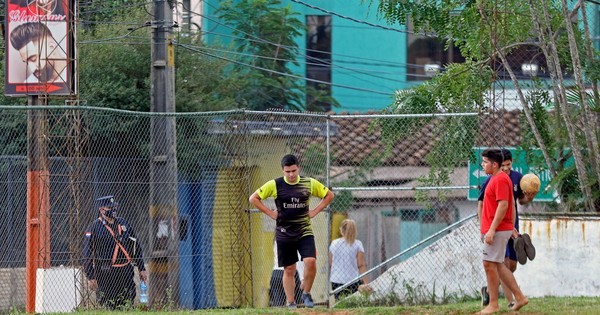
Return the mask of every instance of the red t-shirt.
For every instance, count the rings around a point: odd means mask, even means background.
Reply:
[[[489,230],[493,221],[498,205],[499,201],[504,200],[508,201],[508,207],[503,219],[495,231],[513,231],[512,212],[514,204],[512,185],[510,178],[505,172],[500,172],[493,176],[492,176],[486,188],[483,203],[483,207],[481,221],[481,233],[484,234]]]

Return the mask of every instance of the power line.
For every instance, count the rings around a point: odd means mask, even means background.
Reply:
[[[328,54],[332,56],[337,56],[351,58],[359,60],[372,61],[375,63],[369,63],[365,62],[362,64],[369,65],[381,66],[390,67],[397,67],[402,68],[406,66],[423,67],[422,65],[406,63],[398,63],[390,61],[368,58],[356,56],[337,53],[333,53],[326,51],[317,50],[311,49],[305,49],[306,51],[325,54]],[[203,31],[202,34],[212,34],[218,36],[250,41],[253,42],[264,42],[261,40],[257,40],[226,34],[208,31]],[[336,59],[336,62],[340,62],[351,63],[355,61],[345,61],[340,59]],[[281,47],[292,48],[291,46],[279,45]],[[299,53],[298,56],[305,56],[307,55]]]
[[[241,56],[252,57],[263,59],[278,61],[292,62],[296,62],[296,60],[257,55],[239,52],[214,48],[199,46],[193,46],[199,49],[225,53]],[[341,73],[349,74],[352,73],[356,73],[365,75],[384,80],[400,83],[408,83],[405,81],[396,79],[375,74],[369,73],[369,70],[353,68],[345,67],[337,65],[332,63],[332,68],[339,68],[348,72],[345,72],[337,70]],[[318,63],[305,61],[304,64],[309,65],[318,65],[322,66],[324,63]],[[399,75],[402,73],[392,73],[388,72],[382,74]],[[356,78],[360,80],[365,80],[360,78]],[[188,44],[188,47],[192,47],[192,46]]]
[[[257,42],[269,44],[278,47],[285,49],[293,53],[297,53],[292,49],[292,47],[275,43],[258,37],[225,24],[217,20],[202,14],[195,13],[193,14],[199,15],[207,19],[232,30],[243,34],[256,39]],[[344,68],[344,67],[339,65],[335,65],[328,61],[321,59],[312,57],[305,54],[297,54],[305,57],[308,59],[312,59],[318,61],[322,64],[329,65],[333,67],[337,67]],[[242,39],[251,41],[253,39],[240,38]],[[330,55],[334,55],[329,52],[324,52]],[[407,83],[404,81],[398,81],[402,83]],[[312,50],[306,49],[307,52]],[[417,65],[421,68],[423,66]]]
[[[361,24],[368,25],[373,27],[396,32],[408,34],[415,34],[415,32],[411,31],[398,29],[384,26],[365,21],[356,19],[351,17],[347,16],[331,11],[312,5],[299,0],[291,0],[291,1],[316,10],[345,19]]]
[[[361,88],[355,87],[339,84],[313,79],[307,78],[300,76],[292,74],[277,71],[257,66],[252,65],[235,60],[216,55],[211,54],[188,46],[184,44],[177,43],[175,44],[179,46],[186,49],[197,52],[201,54],[223,60],[240,65],[248,67],[267,72],[290,77],[316,83],[344,88],[354,90],[367,92],[384,95],[391,95],[391,93]]]

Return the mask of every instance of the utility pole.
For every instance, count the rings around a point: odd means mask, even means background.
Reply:
[[[156,114],[151,117],[150,170],[150,197],[149,214],[151,223],[150,238],[151,255],[150,260],[150,283],[149,287],[150,297],[150,306],[165,302],[179,304],[179,256],[178,251],[179,241],[177,195],[178,183],[176,149],[176,124],[175,117],[168,115],[175,112],[174,84],[175,86],[174,69],[173,24],[173,7],[176,2],[169,0],[154,0],[152,27],[151,66],[151,111]]]
[[[38,268],[46,269],[50,267],[50,244],[49,195],[50,191],[48,147],[48,124],[45,110],[28,110],[28,145],[27,190],[26,247],[26,313],[35,313],[36,285],[36,276]],[[28,106],[37,106],[42,104],[38,95],[29,95],[28,100]]]

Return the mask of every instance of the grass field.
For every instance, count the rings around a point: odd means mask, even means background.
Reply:
[[[463,314],[476,314],[480,309],[480,301],[470,301],[466,302],[441,305],[407,306],[385,307],[341,308],[336,308],[328,309],[324,307],[316,307],[312,309],[308,309],[300,308],[296,310],[290,311],[284,308],[252,309],[254,308],[234,309],[221,309],[186,311],[176,311],[168,312],[164,311],[136,312],[129,311],[125,312],[78,312],[78,314],[175,314],[240,315],[258,314],[281,315],[317,315],[321,314],[344,315],[369,315],[380,314],[384,315],[411,314],[425,314],[429,315],[448,314],[454,315]],[[545,298],[534,298],[530,299],[530,303],[518,312],[512,312],[507,309],[505,300],[500,299],[502,311],[495,314],[545,315],[546,314],[585,314],[593,315],[600,314],[600,297],[570,297],[562,298],[549,297]]]

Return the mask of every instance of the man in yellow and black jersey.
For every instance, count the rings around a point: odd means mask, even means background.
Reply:
[[[250,196],[249,202],[262,212],[276,221],[275,239],[277,244],[278,264],[284,267],[284,274],[282,280],[288,307],[295,308],[294,296],[296,265],[299,253],[304,264],[304,275],[302,299],[306,307],[313,307],[314,303],[310,293],[316,273],[316,249],[313,232],[310,220],[330,204],[334,197],[333,193],[320,182],[312,178],[299,176],[300,169],[297,157],[291,154],[283,157],[281,163],[284,176],[267,182]],[[268,208],[262,201],[273,196],[277,208],[275,211]],[[309,200],[312,195],[322,199],[314,209],[310,210],[309,205]]]

